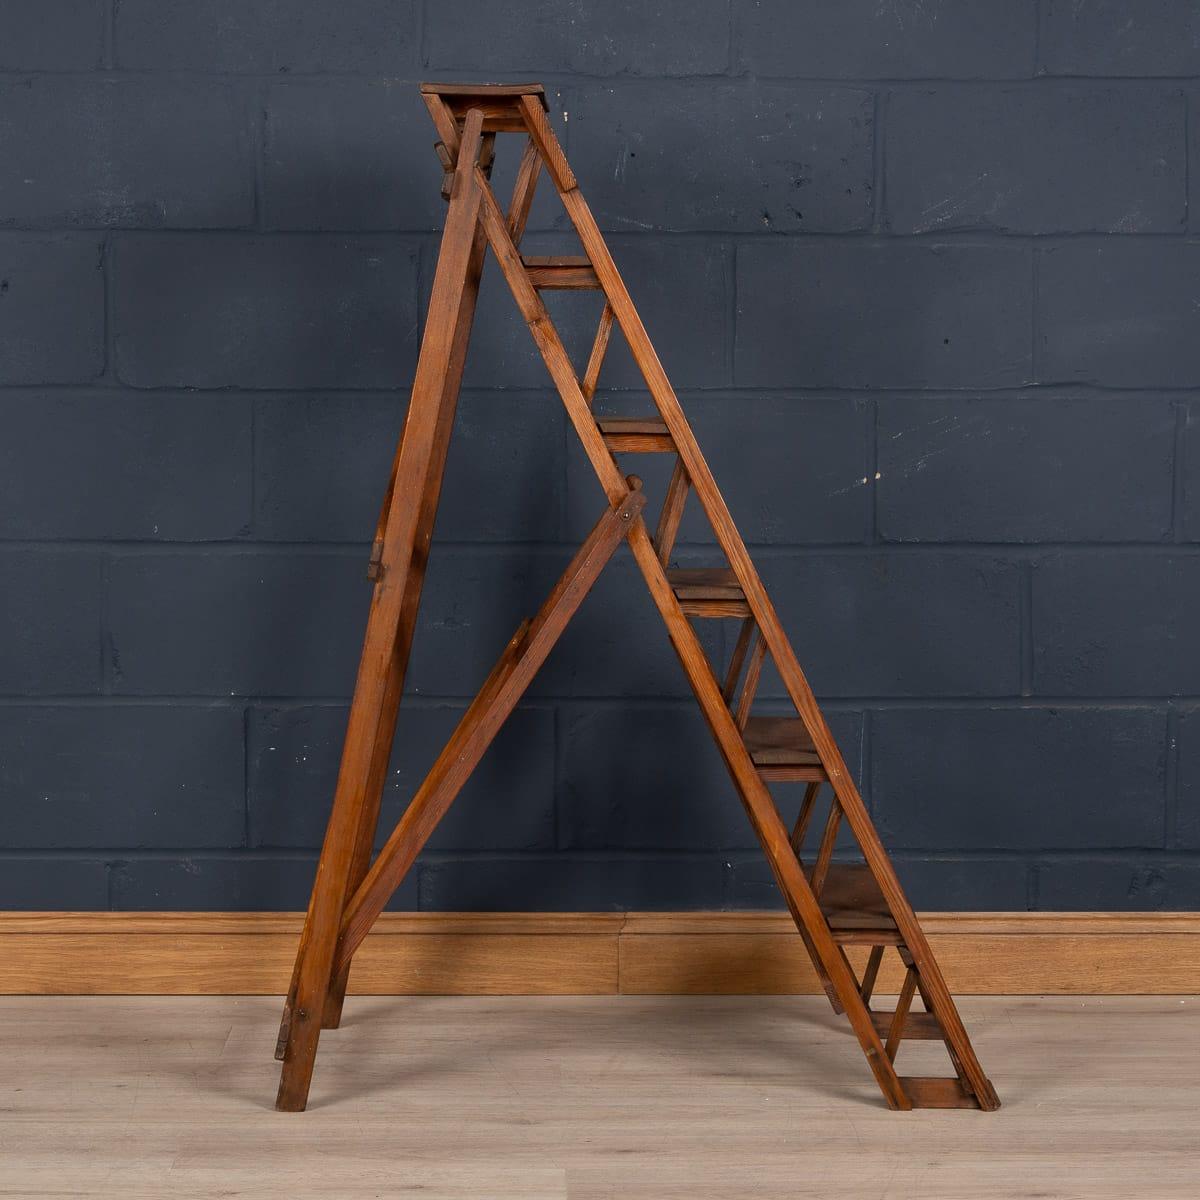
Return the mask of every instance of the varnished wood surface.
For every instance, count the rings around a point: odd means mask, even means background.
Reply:
[[[695,599],[739,599],[742,594],[741,586],[733,572],[726,568],[673,568],[667,571],[668,580],[680,598]]]
[[[352,993],[399,994],[815,993],[820,986],[790,917],[784,913],[696,912],[692,913],[423,913],[383,913],[357,955],[349,986]],[[0,993],[270,994],[285,991],[302,914],[164,913],[0,913]],[[929,913],[920,918],[953,986],[960,993],[1182,993],[1200,990],[1200,914]],[[896,991],[902,974],[891,950],[880,972],[879,991]],[[846,952],[858,970],[867,962],[868,946],[849,945]]]
[[[0,999],[0,1180],[4,1196],[137,1200],[422,1197],[426,1200],[797,1200],[1029,1200],[1188,1200],[1196,1194],[1195,1065],[1200,1059],[1200,1004],[1192,998],[967,998],[961,1007],[1005,1101],[997,1114],[945,1111],[889,1112],[858,1060],[856,1042],[822,998],[365,998],[348,1005],[342,1029],[326,1034],[307,1115],[285,1118],[270,1109],[277,1000],[265,998],[65,998]],[[934,1042],[908,1042],[897,1056],[904,1077],[943,1071],[945,1052]]]
[[[639,515],[625,509],[628,541],[812,962],[835,1011],[846,1015],[889,1108],[959,1106],[962,1099],[994,1111],[999,1100],[976,1057],[939,968],[898,882],[668,381],[623,281],[548,121],[544,99],[483,86],[476,95],[423,94],[442,141],[438,151],[449,210],[379,554],[371,556],[375,590],[333,806],[275,1050],[283,1068],[276,1107],[290,1112],[304,1109],[320,1028],[338,1027],[353,954],[476,760],[481,738],[507,715],[501,697],[520,695],[522,658],[502,659],[361,884],[357,849],[367,847],[376,809],[360,735],[392,723],[381,682],[402,677],[404,669],[377,652],[388,644],[395,587],[419,595],[413,513],[436,503],[438,479],[431,473],[425,487],[407,486],[416,460],[436,461],[427,423],[438,393],[458,392],[454,353],[465,341],[463,316],[474,285],[474,253],[482,229],[611,505],[627,505],[627,487],[640,488],[640,480],[622,477],[612,453],[647,448],[644,436],[604,435],[589,408],[611,321],[618,322],[669,434],[659,440],[677,451],[676,475],[653,543]],[[839,941],[879,945],[895,937],[908,970],[903,993],[909,999],[916,989],[941,1028],[961,1089],[949,1094],[933,1078],[917,1077],[908,1096],[892,1066],[906,1005],[898,1009],[885,1052],[860,984]],[[527,148],[507,217],[489,187],[495,132],[524,130],[542,159],[586,253],[586,263],[522,259],[518,241],[534,179]],[[755,764],[743,735],[767,647],[816,751],[817,762]],[[893,920],[881,934],[875,914],[844,914],[855,935],[833,934],[818,903],[844,812]],[[762,638],[749,660],[736,715],[728,706],[689,616],[718,617],[753,617]],[[541,286],[590,286],[598,282],[606,300],[583,380],[576,373],[538,291]],[[835,794],[814,868],[807,875],[799,858],[799,827],[789,835],[767,787],[768,777],[830,783]],[[730,567],[669,580],[665,573],[686,479],[694,485]],[[535,645],[535,631],[554,624],[539,614],[527,639],[520,632],[513,645]],[[330,916],[342,912],[336,950]],[[618,988],[623,976],[618,935]]]
[[[745,727],[745,737],[755,763],[761,765],[774,764],[819,763],[813,744],[800,718],[769,716],[748,717]]]

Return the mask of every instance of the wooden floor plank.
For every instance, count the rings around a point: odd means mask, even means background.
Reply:
[[[844,1197],[878,1200],[1023,1200],[1031,1195],[1108,1200],[1189,1198],[1195,1195],[1194,1064],[1200,1057],[1200,1004],[1195,997],[967,998],[962,1013],[994,1071],[1005,1106],[995,1114],[959,1111],[888,1112],[870,1081],[854,1071],[857,1046],[822,998],[721,997],[359,998],[348,1003],[344,1028],[327,1034],[307,1114],[276,1114],[271,1108],[275,1069],[271,1054],[278,1003],[274,998],[0,998],[0,1173],[4,1195],[160,1200],[164,1197],[329,1197],[332,1178],[338,1197],[405,1196],[539,1200],[714,1200],[718,1197]],[[897,1060],[905,1074],[924,1074],[932,1042],[902,1046]]]

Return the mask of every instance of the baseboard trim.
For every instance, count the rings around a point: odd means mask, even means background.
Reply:
[[[774,912],[693,912],[689,913],[458,913],[384,914],[356,956],[350,991],[362,994],[803,994],[820,990],[789,917]],[[0,913],[0,994],[277,994],[285,991],[303,916],[291,913]],[[952,990],[959,994],[1200,994],[1200,913],[930,913],[921,919]],[[878,991],[896,990],[899,964],[892,962],[881,973]],[[862,954],[850,948],[856,966]]]

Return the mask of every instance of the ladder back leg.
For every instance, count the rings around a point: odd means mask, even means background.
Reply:
[[[466,122],[459,150],[458,167],[430,304],[431,317],[420,355],[402,441],[381,567],[384,573],[375,586],[331,814],[319,860],[308,917],[297,958],[295,992],[285,1016],[286,1027],[277,1109],[296,1112],[306,1106],[315,1055],[330,987],[333,957],[350,877],[351,863],[363,821],[364,798],[387,688],[387,674],[394,655],[407,579],[414,555],[421,497],[426,490],[455,337],[455,324],[468,283],[470,259],[474,245],[479,203],[474,171],[482,134],[481,117]]]

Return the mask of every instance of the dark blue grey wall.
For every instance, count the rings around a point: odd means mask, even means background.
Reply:
[[[918,906],[1182,909],[1200,901],[1200,451],[1200,205],[1200,18],[1187,0],[895,0],[626,0],[447,3],[430,0],[45,0],[0,10],[0,903],[19,908],[300,908],[327,810],[366,604],[365,553],[410,380],[442,213],[432,131],[415,93],[419,78],[543,79],[576,171],[604,227]],[[609,575],[398,898],[427,909],[773,905],[775,897],[642,588],[625,559]],[[386,805],[390,823],[517,619],[531,611],[602,502],[506,294],[488,278]],[[637,408],[628,355],[615,355],[603,403]],[[563,246],[563,219],[539,204],[532,244]],[[591,316],[565,303],[561,320],[573,344],[586,337]],[[681,562],[706,561],[704,530],[689,522]]]

